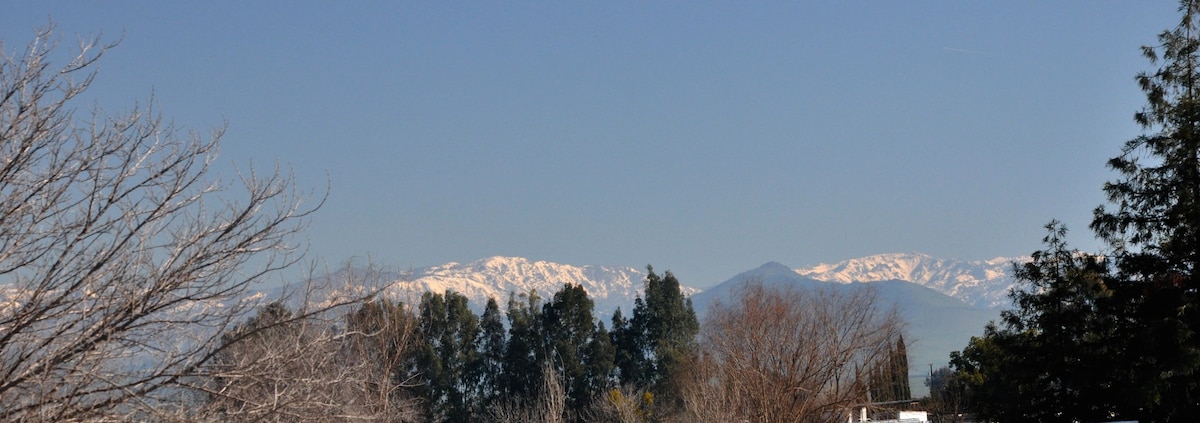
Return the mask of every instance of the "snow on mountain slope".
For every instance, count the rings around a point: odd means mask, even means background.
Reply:
[[[578,266],[541,261],[534,261],[518,257],[491,257],[463,264],[453,262],[414,270],[409,278],[392,286],[388,294],[415,303],[423,292],[444,293],[448,288],[469,297],[472,304],[482,309],[488,298],[496,298],[503,308],[510,291],[519,294],[535,290],[544,299],[549,298],[566,283],[582,285],[595,304],[596,314],[610,314],[619,305],[627,314],[635,297],[642,293],[646,272],[632,267],[604,266]],[[685,293],[695,293],[695,289],[685,288]]]
[[[815,266],[795,269],[798,274],[818,280],[847,283],[852,282],[868,282],[890,280],[905,280],[925,286],[978,307],[994,308],[1007,306],[1009,302],[1007,294],[1015,281],[1011,274],[1011,262],[1023,259],[1000,258],[976,261],[967,261],[952,259],[942,259],[919,253],[902,253],[898,254],[882,254],[848,260],[832,264],[819,264]]]

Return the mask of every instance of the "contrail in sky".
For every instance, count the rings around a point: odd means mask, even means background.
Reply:
[[[942,47],[943,50],[954,52],[970,54],[987,55],[993,54],[989,52],[970,50],[962,49],[949,47]]]

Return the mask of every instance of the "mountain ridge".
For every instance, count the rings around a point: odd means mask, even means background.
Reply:
[[[535,291],[543,298],[548,298],[568,283],[582,286],[594,302],[597,314],[609,316],[618,306],[628,311],[642,290],[646,272],[630,266],[574,265],[518,257],[493,256],[465,263],[452,262],[415,269],[405,278],[396,282],[384,294],[392,297],[416,299],[425,291],[442,293],[449,289],[467,296],[475,307],[482,309],[488,298],[494,298],[503,305],[510,293],[520,294]],[[684,287],[685,294],[695,294],[699,289]]]
[[[794,269],[797,274],[817,280],[842,283],[893,280],[909,281],[930,288],[976,307],[993,308],[1003,308],[1011,304],[1007,294],[1016,281],[1011,272],[1012,264],[1027,261],[1027,257],[1008,258],[999,257],[988,260],[967,260],[937,258],[923,253],[889,253],[862,257],[829,264],[822,264]]]

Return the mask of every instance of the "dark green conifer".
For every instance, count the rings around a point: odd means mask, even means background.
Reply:
[[[546,358],[564,382],[568,408],[574,410],[583,410],[608,385],[600,382],[608,377],[607,370],[612,368],[611,359],[604,352],[607,348],[601,343],[608,343],[607,333],[602,340],[597,338],[598,332],[593,316],[593,303],[582,286],[566,283],[543,308],[541,316],[545,330]]]
[[[468,421],[472,413],[470,391],[477,381],[471,379],[471,369],[477,365],[477,348],[475,343],[479,332],[479,320],[469,308],[467,298],[461,294],[447,290],[444,295],[428,292],[423,295],[419,308],[419,332],[424,343],[416,358],[425,393],[433,420],[459,422]]]
[[[688,366],[694,362],[696,353],[696,336],[699,331],[699,325],[690,299],[683,295],[679,282],[669,270],[661,277],[654,272],[652,266],[647,266],[648,274],[645,281],[645,298],[636,299],[632,317],[626,328],[617,333],[617,321],[614,316],[614,338],[619,349],[617,362],[620,369],[621,382],[652,391],[659,403],[671,407],[679,407],[681,379]]]
[[[473,408],[478,413],[486,411],[500,396],[503,390],[502,383],[502,375],[505,351],[507,344],[507,338],[503,321],[503,317],[497,302],[494,298],[489,298],[480,320],[480,326],[479,337],[476,343],[478,349],[476,365],[473,369],[474,378],[477,382],[474,397],[476,404]]]
[[[510,294],[506,312],[509,324],[509,334],[504,356],[501,385],[505,401],[518,402],[533,399],[542,383],[541,374],[541,364],[544,357],[543,340],[541,328],[541,299],[535,291],[518,295]]]
[[[1107,163],[1120,176],[1103,187],[1109,203],[1096,208],[1090,228],[1107,246],[1107,251],[1088,255],[1065,247],[1065,229],[1052,221],[1046,250],[1036,252],[1031,262],[1016,267],[1016,275],[1024,284],[1013,292],[1016,309],[1003,314],[1003,326],[991,326],[951,361],[983,418],[1003,421],[1106,421],[1110,420],[1187,421],[1200,414],[1200,266],[1200,72],[1196,67],[1200,59],[1200,0],[1180,1],[1181,18],[1175,27],[1160,34],[1157,45],[1143,48],[1143,53],[1157,69],[1139,74],[1136,79],[1147,98],[1146,106],[1134,115],[1145,134],[1126,142],[1119,155]]]

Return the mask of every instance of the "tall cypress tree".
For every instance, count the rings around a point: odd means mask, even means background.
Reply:
[[[911,392],[908,377],[908,361],[905,344],[902,335],[895,343],[890,345],[887,356],[882,360],[878,364],[871,372],[869,387],[870,393],[870,400],[874,402],[887,402],[911,399]]]
[[[906,400],[912,398],[910,384],[908,375],[909,371],[907,351],[903,336],[899,336],[891,352],[889,361],[891,362],[891,379],[895,398],[898,400]]]

